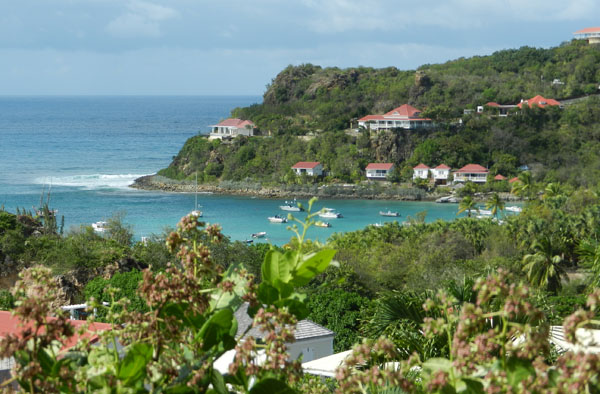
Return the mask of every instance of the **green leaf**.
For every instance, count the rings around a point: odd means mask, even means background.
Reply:
[[[263,282],[259,285],[257,293],[258,299],[262,304],[271,305],[279,299],[279,293],[277,289],[266,282]]]
[[[130,385],[133,383],[138,381],[144,377],[146,372],[146,365],[150,360],[152,356],[152,346],[148,344],[139,342],[141,343],[136,343],[130,346],[125,356],[120,364],[120,367],[117,375],[117,379],[124,380],[126,385]]]
[[[445,358],[431,358],[423,363],[423,368],[431,373],[439,371],[443,371],[449,373],[452,367],[452,362]]]
[[[526,360],[515,357],[511,357],[506,364],[506,370],[508,383],[515,389],[517,389],[520,383],[525,380],[530,376],[535,376],[535,370],[533,366],[529,360]]]
[[[477,394],[481,394],[485,393],[483,384],[480,380],[472,378],[463,377],[457,386],[456,390],[458,393]]]
[[[336,250],[326,249],[318,252],[302,262],[299,267],[291,274],[293,275],[292,286],[298,287],[306,285],[316,276],[326,270],[336,253]]]
[[[50,374],[52,370],[55,363],[55,362],[54,358],[50,355],[46,349],[42,348],[40,348],[37,353],[37,358],[45,374]]]
[[[229,392],[226,388],[224,379],[220,372],[214,369],[212,370],[211,381],[212,385],[216,393],[222,394],[226,394]]]
[[[249,393],[252,394],[296,394],[296,392],[292,389],[285,383],[273,378],[267,378],[261,380],[255,384],[252,388]]]
[[[297,256],[298,251],[288,251],[284,254],[274,250],[269,250],[265,256],[263,264],[261,268],[263,280],[277,288],[276,282],[287,283],[292,279],[291,272],[294,266]]]
[[[228,308],[217,311],[211,316],[202,327],[197,335],[203,340],[203,349],[206,350],[216,345],[223,340],[224,336],[229,336],[229,331],[234,323],[234,319],[233,312]]]
[[[235,310],[242,304],[242,297],[245,293],[246,281],[244,277],[240,275],[239,270],[241,267],[237,265],[231,265],[224,274],[223,279],[234,283],[233,292],[226,292],[219,288],[219,289],[212,293],[211,298],[211,308],[214,310],[229,307]]]
[[[286,298],[288,299],[280,300],[274,304],[279,308],[284,307],[284,306],[288,308],[290,313],[296,316],[297,319],[300,320],[304,319],[308,316],[310,312],[306,306],[303,302],[296,299],[290,298]]]

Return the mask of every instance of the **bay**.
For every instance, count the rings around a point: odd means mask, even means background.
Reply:
[[[194,208],[194,194],[169,193],[134,190],[127,186],[137,177],[153,173],[167,166],[189,137],[209,131],[209,126],[228,116],[233,108],[260,102],[259,96],[188,96],[176,97],[114,96],[70,97],[0,97],[0,206],[14,213],[18,207],[30,210],[39,205],[42,193],[51,187],[50,206],[64,216],[66,230],[109,218],[116,213],[124,215],[124,221],[132,226],[136,239],[154,234],[160,234],[168,227],[174,227],[179,219]],[[206,222],[220,224],[225,234],[236,240],[247,240],[253,232],[267,231],[267,237],[256,242],[286,243],[292,235],[285,224],[272,224],[267,219],[268,215],[286,214],[277,207],[284,201],[225,195],[201,194],[199,199]],[[314,208],[331,207],[342,213],[344,218],[330,220],[332,228],[313,228],[309,234],[310,238],[325,241],[332,233],[351,231],[376,223],[397,220],[402,221],[418,212],[427,211],[427,222],[438,219],[451,220],[456,217],[457,206],[453,204],[436,204],[428,202],[411,202],[356,200],[322,200]],[[380,217],[379,210],[389,210],[401,212],[401,218]]]

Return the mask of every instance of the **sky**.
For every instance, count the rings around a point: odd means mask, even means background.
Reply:
[[[379,68],[393,66],[403,70],[412,70],[425,63],[439,63],[458,58],[490,54],[499,50],[527,46],[548,48],[572,39],[574,31],[587,27],[600,26],[600,0],[586,0],[277,0],[0,0],[0,95],[262,95],[270,82],[286,65],[307,63],[344,68],[362,66]]]

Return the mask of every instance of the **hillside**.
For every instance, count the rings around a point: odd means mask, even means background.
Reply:
[[[272,138],[237,138],[230,143],[210,141],[201,136],[190,138],[168,168],[161,170],[158,174],[175,179],[190,179],[198,172],[200,182],[252,180],[269,184],[298,183],[290,168],[296,161],[313,160],[322,162],[330,175],[325,181],[357,182],[364,179],[364,168],[370,162],[393,162],[399,167],[396,181],[411,180],[413,166],[421,162],[434,166],[443,163],[455,168],[471,163],[478,163],[491,169],[492,174],[515,175],[522,164],[529,166],[538,180],[567,182],[577,186],[595,183],[600,170],[600,101],[596,95],[584,96],[597,92],[600,79],[600,48],[576,40],[551,49],[522,48],[497,52],[489,56],[460,59],[437,65],[425,65],[414,71],[400,71],[394,68],[379,69],[365,68],[337,69],[311,65],[289,66],[278,75],[266,90],[263,103],[233,110],[233,116],[254,121],[262,134]],[[437,121],[436,127],[428,130],[398,130],[386,133],[347,133],[343,131],[365,114],[382,113],[405,102],[424,109],[424,114]],[[513,104],[538,94],[557,99],[572,99],[565,108],[528,108],[517,115],[506,117],[463,115],[463,110],[492,101]],[[551,83],[559,79],[563,84]]]

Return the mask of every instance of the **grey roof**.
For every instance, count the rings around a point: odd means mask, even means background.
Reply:
[[[296,340],[302,340],[325,336],[335,336],[334,332],[307,319],[305,319],[298,322],[295,332],[294,332]],[[244,303],[240,307],[234,314],[235,317],[238,323],[238,329],[236,335],[238,337],[242,336],[248,327],[252,326],[253,319],[247,314],[248,303]],[[265,334],[255,327],[251,327],[246,336],[252,336],[256,338],[263,338]]]

